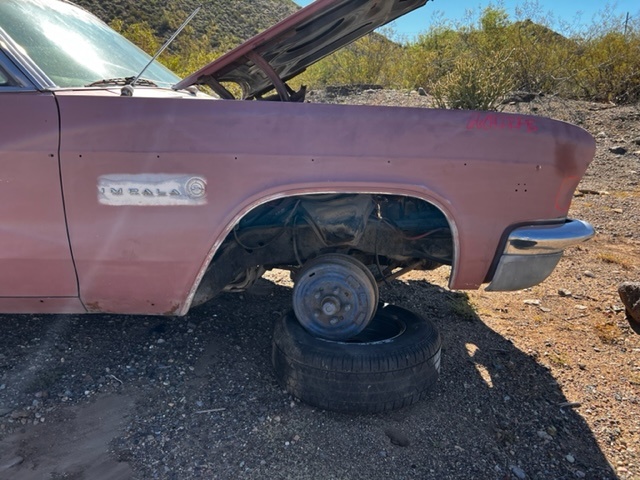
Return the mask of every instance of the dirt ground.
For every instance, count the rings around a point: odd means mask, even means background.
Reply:
[[[417,311],[435,320],[443,336],[442,376],[430,399],[408,408],[380,415],[344,415],[314,409],[291,398],[275,383],[270,364],[272,321],[290,308],[290,284],[284,272],[271,272],[247,294],[224,294],[180,319],[99,315],[73,316],[0,315],[0,479],[267,479],[574,479],[640,479],[640,337],[629,328],[615,287],[624,280],[640,281],[640,106],[622,107],[539,98],[532,102],[508,105],[506,109],[564,119],[583,126],[597,138],[598,152],[574,199],[571,215],[591,222],[599,233],[593,241],[569,250],[552,276],[540,286],[514,293],[456,292],[447,290],[447,267],[425,274],[412,273],[381,289],[382,299]],[[367,90],[346,96],[316,92],[311,101],[429,106],[429,99],[414,93]],[[399,437],[409,443],[404,447],[397,445]]]

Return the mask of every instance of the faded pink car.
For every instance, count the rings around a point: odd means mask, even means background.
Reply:
[[[377,282],[410,270],[452,265],[450,288],[459,289],[517,290],[537,284],[550,275],[565,248],[590,238],[594,230],[585,222],[566,218],[573,193],[594,155],[594,138],[578,127],[545,118],[497,113],[303,103],[304,91],[293,92],[285,82],[326,55],[408,11],[426,4],[426,0],[318,0],[183,80],[153,61],[135,85],[129,85],[150,59],[86,11],[62,0],[0,0],[0,108],[4,121],[0,133],[0,253],[0,311],[39,313],[109,312],[114,313],[182,315],[222,291],[244,290],[268,268],[292,269],[296,285],[293,292],[295,314],[310,331],[329,338],[346,338],[366,328],[378,305]],[[244,95],[237,100],[224,84],[239,83]],[[220,98],[200,93],[195,85],[208,85]],[[262,101],[273,90],[277,101]]]

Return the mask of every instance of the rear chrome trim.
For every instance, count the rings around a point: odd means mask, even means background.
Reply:
[[[538,255],[503,255],[500,260],[492,281],[486,288],[487,291],[515,291],[534,286],[545,280],[553,271],[562,257],[562,252],[557,253]]]
[[[595,229],[588,223],[581,220],[568,219],[565,223],[557,225],[538,226],[522,227],[515,230],[509,235],[505,249],[503,254],[512,255],[535,255],[559,253],[568,247],[587,241],[595,235]]]
[[[589,223],[579,220],[568,219],[565,223],[554,225],[521,227],[516,229],[509,235],[504,251],[500,256],[497,268],[490,284],[485,288],[489,291],[512,291],[524,289],[541,283],[552,273],[559,261],[565,248],[587,241],[594,236],[595,231]]]

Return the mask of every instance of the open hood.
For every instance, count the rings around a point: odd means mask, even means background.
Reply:
[[[310,65],[379,27],[425,4],[429,0],[316,0],[316,1],[242,44],[178,83],[174,88],[181,89],[196,84],[208,85],[224,98],[234,98],[220,83],[233,82],[241,85],[244,99],[259,96],[275,88],[282,100],[287,100],[291,92],[284,82],[302,72]]]

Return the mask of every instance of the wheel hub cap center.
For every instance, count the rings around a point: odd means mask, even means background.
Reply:
[[[321,307],[322,311],[325,315],[334,315],[340,310],[341,306],[340,302],[337,298],[329,296],[323,299]]]

